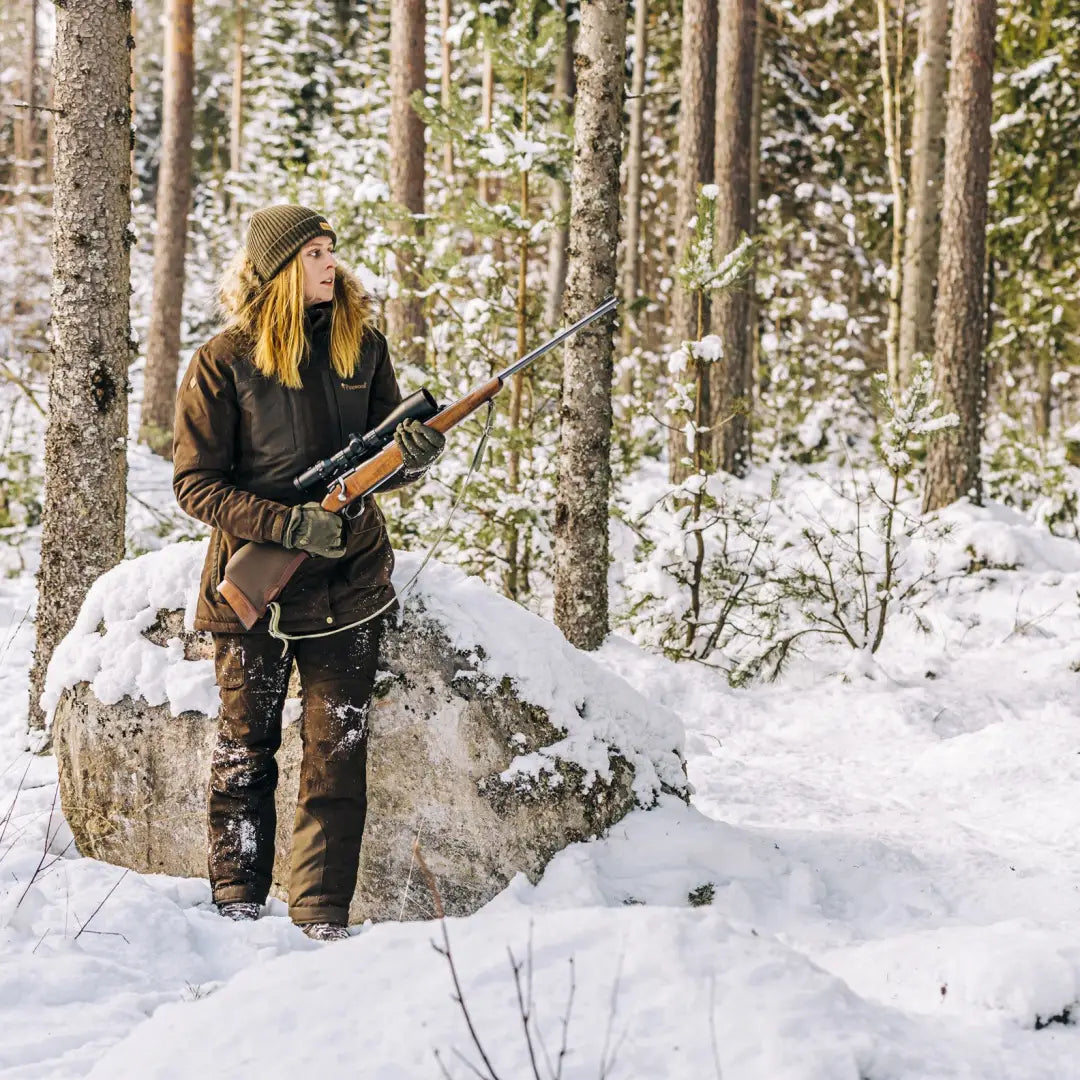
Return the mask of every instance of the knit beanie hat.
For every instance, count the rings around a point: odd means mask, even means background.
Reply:
[[[264,284],[276,275],[300,250],[307,242],[320,236],[327,236],[336,244],[336,233],[323,216],[314,210],[296,205],[276,205],[256,211],[250,219],[246,240],[246,254]]]

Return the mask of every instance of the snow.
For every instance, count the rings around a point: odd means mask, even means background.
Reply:
[[[1076,717],[1080,656],[1076,635],[1080,549],[1005,507],[958,504],[944,514],[952,530],[933,552],[913,546],[910,560],[937,558],[940,583],[924,610],[925,628],[898,622],[875,658],[858,664],[824,648],[796,661],[779,683],[735,691],[707,667],[672,663],[613,635],[592,661],[577,657],[553,630],[449,567],[433,566],[419,596],[463,649],[483,643],[485,672],[513,672],[523,690],[571,722],[584,750],[647,705],[656,727],[636,734],[645,758],[669,736],[672,715],[684,722],[692,804],[662,795],[655,809],[634,811],[602,839],[561,851],[535,885],[519,877],[481,912],[446,925],[467,1005],[499,1077],[531,1076],[507,949],[522,963],[530,953],[535,1030],[552,1056],[558,1051],[574,962],[564,1078],[596,1077],[606,1055],[612,1077],[723,1078],[727,1080],[1069,1080],[1080,1077],[1080,1029],[1063,1019],[1080,1011],[1080,738]],[[454,1080],[474,1075],[457,1055],[478,1064],[432,921],[357,928],[347,943],[317,946],[292,926],[278,901],[255,923],[235,925],[212,912],[207,882],[132,873],[77,855],[57,805],[55,762],[24,752],[26,680],[33,640],[33,552],[22,569],[0,579],[0,1075],[6,1080],[85,1077],[136,1078],[354,1076],[401,1080],[440,1076],[436,1051]],[[111,692],[195,693],[166,675],[186,662],[162,648],[148,665],[134,635],[150,604],[184,601],[202,545],[191,542],[127,563],[95,595],[63,671],[87,671]],[[105,621],[109,648],[95,647],[96,617]]]

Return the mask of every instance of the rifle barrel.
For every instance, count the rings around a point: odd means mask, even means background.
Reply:
[[[602,302],[596,309],[556,335],[548,341],[524,356],[500,372],[497,377],[502,383],[538,358],[559,345],[568,338],[590,323],[613,310],[617,305],[618,299],[613,296]]]

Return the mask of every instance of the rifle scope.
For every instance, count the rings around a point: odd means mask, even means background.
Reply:
[[[357,467],[365,460],[381,450],[392,441],[395,428],[405,419],[415,419],[423,422],[431,418],[442,410],[427,388],[421,388],[401,402],[380,424],[364,435],[350,434],[347,445],[330,457],[317,462],[294,479],[294,486],[301,491],[307,491],[324,483],[329,484],[343,474]]]

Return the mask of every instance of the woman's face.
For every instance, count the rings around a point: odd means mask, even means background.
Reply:
[[[318,237],[305,244],[300,253],[304,279],[304,299],[305,305],[327,302],[333,299],[336,262],[333,252],[333,241],[328,237]]]

